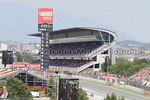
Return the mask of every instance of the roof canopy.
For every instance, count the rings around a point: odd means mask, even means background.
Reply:
[[[56,30],[49,32],[49,39],[53,39],[66,38],[80,37],[89,36],[96,36],[100,35],[100,31],[102,34],[107,34],[108,35],[109,34],[113,37],[117,35],[113,32],[108,30],[107,30],[99,28],[94,28],[80,27],[73,27],[75,28],[70,28],[64,29]],[[40,37],[41,35],[41,33],[34,33],[36,34],[31,34],[28,36],[35,36]]]

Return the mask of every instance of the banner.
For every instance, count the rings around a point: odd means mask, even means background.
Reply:
[[[53,27],[53,9],[51,8],[39,8],[38,11],[38,30],[41,31],[52,31]]]

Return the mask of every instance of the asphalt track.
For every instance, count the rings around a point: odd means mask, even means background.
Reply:
[[[105,86],[100,84],[87,81],[80,80],[80,87],[85,88],[91,91],[93,91],[93,93],[98,95],[104,97],[108,94],[110,94],[114,92],[116,95],[120,96],[124,96],[125,98],[125,100],[150,100],[150,97],[144,96],[130,92],[121,90],[111,87]]]

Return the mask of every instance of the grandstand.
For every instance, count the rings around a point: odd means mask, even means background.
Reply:
[[[99,69],[104,61],[106,56],[110,56],[111,51],[110,49],[115,42],[116,42],[117,37],[116,33],[105,29],[95,28],[75,27],[76,28],[72,28],[57,30],[50,32],[49,33],[49,70],[56,71],[67,71],[77,73],[81,72],[88,68],[90,68],[94,71],[99,70]],[[34,36],[41,37],[41,34],[43,33],[37,33],[35,34],[30,34],[30,36]],[[42,53],[44,52],[39,52]]]

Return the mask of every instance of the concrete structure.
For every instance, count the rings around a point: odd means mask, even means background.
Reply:
[[[101,66],[101,64],[105,61],[105,57],[108,56],[109,56],[110,59],[112,59],[112,54],[110,49],[117,39],[117,37],[116,33],[105,29],[95,28],[75,27],[76,28],[72,28],[57,30],[53,31],[48,33],[49,45],[48,44],[49,52],[48,50],[49,58],[49,68],[56,71],[59,71],[60,69],[66,71],[76,72],[80,72],[87,68],[92,68],[96,71],[97,69],[98,71]],[[36,36],[41,37],[41,33],[36,33],[38,34],[32,34],[29,36]],[[64,63],[68,62],[72,63],[72,66],[67,66],[69,65]],[[77,65],[74,63],[83,63]],[[43,52],[40,53],[43,54]],[[43,61],[43,59],[40,60]],[[58,63],[59,61],[59,65]]]

